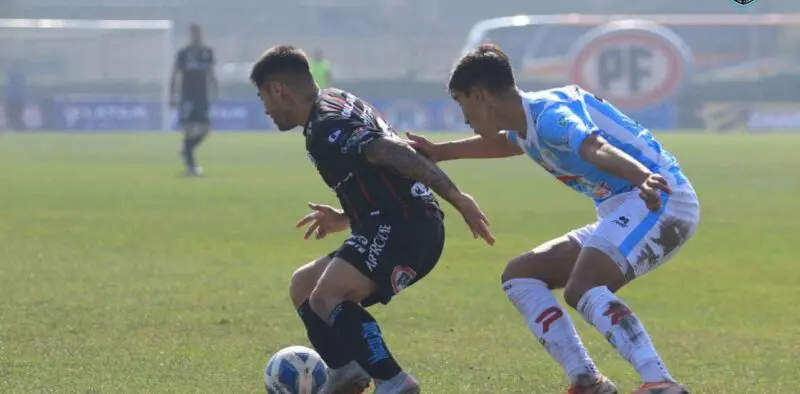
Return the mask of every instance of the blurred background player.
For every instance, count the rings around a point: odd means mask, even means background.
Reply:
[[[26,126],[24,117],[26,102],[26,77],[23,65],[20,60],[15,60],[10,65],[5,73],[2,85],[4,94],[4,106],[6,122],[6,128],[15,131],[20,131],[24,130]]]
[[[333,81],[332,77],[330,61],[325,57],[323,51],[318,48],[313,52],[313,56],[309,62],[310,69],[315,82],[321,88],[328,88]]]
[[[426,152],[435,160],[470,158],[499,158],[525,154],[564,184],[594,201],[599,220],[548,242],[510,260],[502,276],[503,288],[510,300],[523,315],[530,329],[552,357],[563,367],[570,381],[569,394],[617,394],[617,387],[601,374],[588,354],[569,317],[550,290],[563,287],[566,302],[592,324],[638,372],[643,384],[636,394],[688,394],[688,390],[671,376],[639,319],[614,293],[627,284],[655,269],[673,257],[692,236],[699,222],[699,205],[697,195],[672,154],[662,148],[649,131],[603,100],[575,85],[541,91],[523,92],[518,89],[508,57],[496,45],[484,44],[462,57],[452,71],[448,89],[462,109],[467,123],[480,135],[464,140],[434,144],[424,138],[409,134],[414,146]]]
[[[214,69],[215,63],[214,51],[203,43],[202,31],[200,26],[193,23],[190,27],[190,43],[179,51],[176,58],[170,86],[173,107],[177,106],[179,122],[184,132],[184,138],[181,152],[187,170],[187,174],[196,176],[202,174],[202,168],[196,164],[195,151],[209,132],[210,122],[210,102],[219,98],[218,85]],[[177,98],[175,92],[178,81],[180,81],[180,93]]]

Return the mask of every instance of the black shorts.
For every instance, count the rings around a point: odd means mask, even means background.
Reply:
[[[443,250],[445,237],[443,219],[440,212],[431,211],[406,218],[376,218],[355,228],[350,236],[339,249],[329,254],[329,257],[338,257],[350,263],[377,285],[377,290],[360,304],[365,307],[379,303],[388,304],[394,295],[417,282],[431,272],[438,262]]]
[[[179,110],[179,118],[181,124],[210,124],[210,106],[207,100],[182,100]]]

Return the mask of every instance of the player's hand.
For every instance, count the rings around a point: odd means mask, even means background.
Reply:
[[[475,239],[479,237],[486,241],[490,245],[495,244],[495,239],[490,229],[490,224],[488,218],[480,208],[473,197],[465,193],[461,193],[459,196],[451,201],[454,206],[462,216],[470,228]]]
[[[668,195],[672,193],[665,178],[659,174],[650,174],[644,182],[640,185],[638,187],[640,191],[640,196],[645,202],[647,206],[651,211],[656,212],[660,210],[662,202],[661,197],[662,192],[668,194]]]
[[[410,146],[427,158],[434,162],[437,162],[441,160],[438,153],[438,145],[432,142],[425,137],[408,132],[406,132],[407,140]]]
[[[316,239],[322,239],[329,234],[345,230],[349,227],[349,222],[347,217],[342,210],[337,209],[327,205],[323,205],[312,203],[307,203],[312,212],[306,215],[296,223],[296,228],[300,228],[308,224],[308,226],[304,234],[304,239],[308,239],[313,234]]]

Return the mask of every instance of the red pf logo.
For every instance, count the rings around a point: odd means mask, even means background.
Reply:
[[[610,24],[591,31],[573,49],[569,72],[570,82],[607,99],[624,110],[639,110],[655,107],[668,101],[678,93],[687,75],[688,55],[680,38],[666,28],[639,21],[629,20]]]

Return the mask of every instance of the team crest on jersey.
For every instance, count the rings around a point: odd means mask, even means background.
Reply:
[[[593,193],[593,197],[596,199],[604,199],[610,196],[612,191],[611,190],[608,184],[604,183],[606,182],[602,182],[594,188]]]
[[[398,266],[394,268],[391,277],[391,281],[394,293],[396,294],[408,287],[417,275],[416,271],[410,267],[406,266]]]

